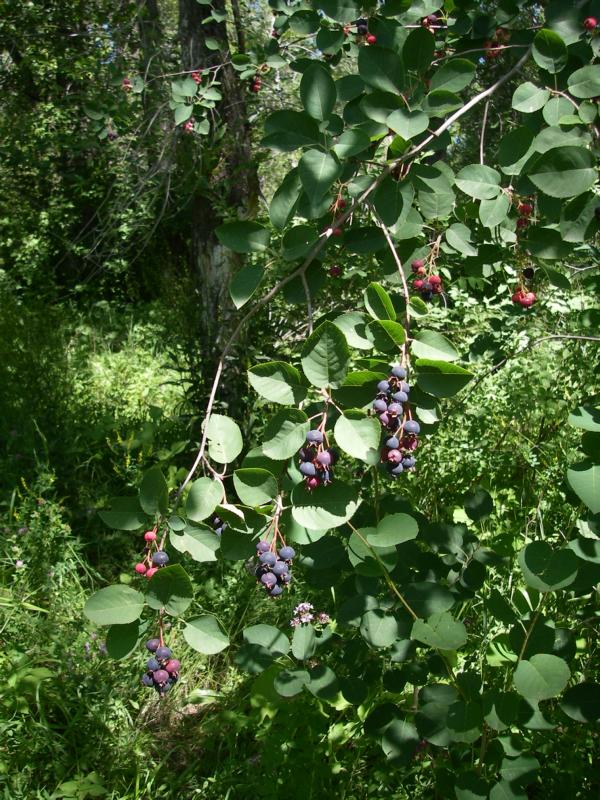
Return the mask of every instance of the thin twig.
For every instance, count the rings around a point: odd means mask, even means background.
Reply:
[[[307,304],[308,332],[310,336],[313,331],[313,310],[312,303],[309,286],[307,281],[305,272],[302,272],[300,276],[305,294]]]
[[[490,103],[489,98],[485,104],[480,137],[480,164],[483,165],[484,163],[484,152],[485,134]]]

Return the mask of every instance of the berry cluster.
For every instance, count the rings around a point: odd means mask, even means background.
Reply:
[[[133,86],[132,82],[129,78],[125,77],[122,82],[122,89],[127,92],[132,90]]]
[[[160,638],[151,639],[146,642],[146,649],[154,655],[147,662],[147,670],[142,676],[141,681],[144,686],[152,687],[162,696],[169,690],[174,683],[178,680],[180,667],[180,661],[172,657],[171,649],[162,644]]]
[[[394,365],[388,378],[379,382],[377,386],[377,396],[373,403],[373,408],[387,434],[381,454],[381,459],[390,474],[394,477],[405,471],[413,469],[416,462],[413,454],[418,446],[419,423],[412,419],[409,403],[410,386],[405,381],[407,374],[406,369],[399,365]]]
[[[328,446],[325,435],[321,429],[315,429],[308,432],[306,438],[306,445],[298,452],[299,462],[299,469],[304,477],[306,488],[311,491],[321,485],[325,485],[332,482],[333,476],[333,467],[337,460],[337,452]]]
[[[355,40],[358,45],[364,40],[367,44],[375,44],[377,40],[376,36],[368,31],[368,20],[364,18],[356,19],[352,25],[344,26],[344,34],[347,36],[351,32],[352,26],[356,26],[356,36]]]
[[[183,127],[183,129],[186,134],[190,134],[193,133],[194,129],[194,123],[193,119],[189,119],[191,120],[186,121]]]
[[[166,566],[169,561],[169,557],[166,551],[159,549],[157,542],[157,531],[154,529],[144,533],[144,539],[146,543],[144,555],[143,559],[135,565],[135,572],[140,575],[144,575],[148,579],[152,578],[159,568]]]
[[[256,74],[250,86],[250,91],[256,94],[260,92],[262,85],[262,80],[259,74]]]
[[[191,77],[195,82],[198,86],[202,81],[202,72],[200,71],[194,71],[191,73]]]
[[[531,221],[530,218],[534,212],[534,206],[532,202],[532,198],[527,198],[527,199],[520,201],[517,205],[518,218],[516,224],[518,230],[522,230],[528,227]]]
[[[494,59],[501,55],[506,45],[510,39],[510,32],[502,28],[497,28],[493,39],[484,41],[484,45],[485,55],[487,59]]]
[[[422,299],[426,301],[431,300],[434,294],[441,294],[443,290],[442,280],[440,276],[436,274],[427,274],[426,262],[425,259],[414,259],[411,264],[412,272],[417,276],[413,282],[413,288],[418,291]]]
[[[529,308],[535,303],[537,298],[535,293],[521,286],[513,294],[511,298],[512,302],[521,306],[524,308]]]
[[[420,21],[421,26],[430,32],[434,34],[435,28],[439,21],[436,13],[423,17]]]
[[[275,598],[282,594],[285,586],[289,585],[292,579],[291,570],[292,561],[295,555],[295,550],[291,547],[284,544],[277,552],[276,545],[277,536],[274,535],[272,541],[260,540],[257,544],[257,556],[258,562],[255,568],[255,574],[258,582],[265,590],[270,597]]]

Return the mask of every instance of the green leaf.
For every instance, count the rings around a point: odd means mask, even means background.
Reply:
[[[299,10],[292,14],[289,18],[290,29],[295,33],[305,35],[314,33],[319,29],[320,19],[319,15],[312,11],[306,10]]]
[[[333,155],[314,149],[305,151],[299,162],[298,169],[303,188],[309,196],[317,199],[322,197],[339,177],[342,169],[340,164]]]
[[[93,622],[99,625],[124,625],[132,623],[140,617],[144,604],[144,596],[139,592],[128,586],[121,584],[117,584],[98,590],[86,602],[83,610],[85,615]]]
[[[589,682],[584,682],[571,687],[566,691],[561,701],[560,705],[565,714],[576,721],[586,723],[592,723],[597,722],[600,718],[600,685]]]
[[[111,509],[99,511],[98,513],[103,522],[109,527],[116,530],[136,530],[147,523],[147,518],[142,512],[138,497],[117,497],[110,500]]]
[[[475,164],[471,164],[460,170],[456,177],[456,185],[466,194],[475,199],[484,200],[489,200],[497,197],[500,191],[500,175],[496,170],[484,165]]]
[[[191,485],[186,500],[186,516],[193,521],[200,522],[207,518],[213,514],[217,505],[223,500],[224,494],[224,490],[223,485],[220,481],[205,477],[195,480]]]
[[[179,125],[186,121],[191,117],[193,110],[193,105],[177,105],[174,111],[174,120],[176,125]]]
[[[458,58],[453,58],[442,65],[432,76],[430,86],[431,90],[435,90],[442,89],[453,93],[460,92],[470,84],[475,77],[476,67],[474,63],[466,59]]]
[[[400,223],[407,215],[411,207],[414,196],[414,189],[412,184],[409,180],[397,181],[388,175],[373,193],[373,201],[377,212],[385,225],[392,226]]]
[[[275,460],[286,460],[294,456],[304,443],[310,426],[306,413],[296,409],[282,409],[271,419],[266,428],[264,435],[263,452],[266,456]]]
[[[542,112],[543,117],[549,126],[557,126],[562,118],[572,113],[574,109],[571,103],[566,98],[560,97],[552,97],[546,104]],[[575,124],[579,124],[580,122],[579,118],[575,117]]]
[[[406,335],[404,327],[399,323],[388,320],[373,320],[368,327],[368,335],[372,340],[377,350],[384,352],[397,352],[406,341]]]
[[[448,707],[448,711],[446,723],[452,742],[460,742],[471,744],[480,738],[483,725],[482,713],[479,703],[469,702],[462,700],[457,700]]]
[[[396,320],[396,312],[392,301],[389,295],[383,287],[377,283],[373,282],[368,285],[363,294],[363,298],[366,309],[375,320],[382,319]]]
[[[368,543],[375,547],[392,547],[415,539],[418,534],[418,523],[414,518],[404,513],[387,514],[378,524],[376,530],[367,536]]]
[[[350,355],[344,334],[332,322],[326,321],[318,327],[306,341],[301,352],[301,358],[302,368],[307,379],[317,388],[336,387],[341,385],[347,373]]]
[[[349,345],[354,348],[359,349],[368,350],[372,349],[373,345],[372,341],[366,337],[368,318],[363,313],[351,311],[341,315],[332,321],[343,333]]]
[[[339,136],[332,150],[339,159],[345,159],[363,152],[371,145],[371,141],[366,132],[357,128],[353,128],[345,131]]]
[[[355,0],[315,0],[314,4],[314,8],[322,10],[327,16],[340,22],[350,22],[355,19],[360,15],[361,4]]]
[[[464,504],[465,511],[470,519],[477,522],[491,514],[494,510],[494,506],[492,498],[488,492],[481,487],[477,487],[474,491],[470,492],[465,499]]]
[[[565,548],[557,549],[551,547],[547,542],[537,541],[528,544],[518,553],[518,559],[526,584],[532,588],[542,592],[556,591],[572,584],[577,576],[578,566],[578,559],[573,551]]]
[[[358,71],[365,84],[381,91],[396,93],[405,88],[405,75],[403,63],[399,56],[391,50],[377,46],[369,46],[359,48],[358,61]]]
[[[579,69],[570,74],[568,78],[568,87],[569,91],[574,97],[581,98],[592,98],[600,96],[600,64],[592,64]]]
[[[114,624],[109,627],[106,637],[106,646],[108,654],[113,660],[119,661],[124,659],[137,649],[140,636],[140,628],[139,619],[127,624]]]
[[[287,655],[290,649],[290,642],[287,636],[277,628],[271,625],[263,624],[255,624],[244,629],[243,634],[244,641],[249,644],[261,646],[266,650],[275,658],[283,655]]]
[[[188,525],[179,535],[172,530],[169,537],[171,544],[178,552],[187,553],[198,563],[213,562],[217,560],[216,552],[220,547],[221,540],[212,529],[207,526],[196,527]]]
[[[317,642],[315,628],[309,624],[303,624],[294,628],[292,643],[292,653],[296,659],[303,661],[312,657],[316,651]]]
[[[512,108],[523,113],[532,113],[543,108],[550,96],[549,91],[536,86],[530,82],[526,82],[517,87],[512,98]]]
[[[567,479],[570,486],[581,500],[591,511],[594,515],[600,513],[600,464],[597,464],[588,459],[573,466],[567,472]]]
[[[571,146],[565,146],[550,149],[536,158],[527,168],[527,176],[534,185],[549,197],[564,198],[577,196],[593,186],[596,180],[596,171],[593,156],[589,151],[581,147]]]
[[[422,330],[415,335],[411,344],[411,351],[419,358],[430,359],[450,362],[459,358],[459,354],[449,340],[441,334],[434,331],[426,330]]]
[[[433,648],[445,650],[457,650],[467,643],[467,633],[464,624],[454,619],[448,612],[444,612],[433,614],[424,621],[420,619],[415,620],[411,633],[411,639],[419,641]]]
[[[415,364],[418,386],[424,391],[436,397],[451,397],[465,387],[473,377],[472,373],[457,365],[437,360],[418,359]]]
[[[258,223],[247,221],[235,221],[237,222],[226,223],[216,228],[215,232],[221,244],[230,249],[238,253],[259,252],[266,250],[269,244],[270,234],[268,230]]]
[[[285,177],[275,192],[271,201],[269,208],[269,215],[271,222],[276,229],[283,230],[290,221],[293,216],[302,190],[302,186],[297,168],[293,168]]]
[[[296,485],[292,493],[292,516],[298,524],[310,530],[320,530],[339,527],[352,518],[360,503],[355,488],[337,480],[330,485],[317,487],[313,492],[308,491],[303,483]]]
[[[310,676],[307,670],[300,669],[294,670],[283,670],[276,675],[274,682],[274,688],[281,696],[287,698],[295,696],[301,692],[306,687],[310,680]]]
[[[371,647],[380,648],[386,648],[391,646],[395,642],[399,635],[399,627],[398,622],[394,616],[387,614],[381,609],[367,611],[362,617],[360,627],[360,632],[364,639]]]
[[[308,225],[298,225],[287,231],[282,239],[283,255],[284,260],[291,261],[302,258],[308,254],[317,242],[318,237],[313,227]]]
[[[231,282],[229,289],[230,296],[236,308],[241,308],[252,296],[258,287],[264,274],[264,269],[262,265],[258,264],[246,264],[236,273]]]
[[[338,696],[339,692],[339,683],[335,674],[329,667],[322,665],[312,667],[309,672],[309,681],[306,687],[309,692],[319,699],[332,704]]]
[[[241,452],[243,448],[243,442],[241,432],[236,422],[228,417],[218,414],[213,413],[208,420],[207,431],[207,437],[209,444],[208,451],[211,459],[221,464],[227,464],[233,462]]]
[[[378,464],[380,458],[379,451],[379,445],[381,437],[381,426],[377,419],[355,409],[351,409],[339,416],[334,428],[335,441],[340,448],[351,456],[372,465]]]
[[[528,755],[522,755],[516,758],[504,758],[501,765],[500,772],[503,779],[510,783],[512,787],[518,786],[523,787],[527,786],[535,780],[536,774],[540,767],[540,763],[535,757]]]
[[[188,645],[198,652],[207,655],[214,655],[222,651],[229,646],[230,642],[228,637],[222,630],[216,617],[209,615],[204,615],[189,621],[183,631],[184,638]]]
[[[465,772],[458,775],[455,783],[454,790],[456,796],[456,800],[487,800],[489,788],[485,780],[480,776],[473,772]]]
[[[441,585],[430,581],[422,581],[420,582],[408,584],[403,590],[403,596],[412,609],[419,617],[424,618],[447,611],[454,605],[455,599],[448,589]]]
[[[402,49],[402,58],[405,68],[421,74],[425,73],[429,68],[433,59],[435,47],[435,39],[434,35],[421,26],[412,30],[407,37]]]
[[[385,123],[396,133],[406,140],[413,138],[426,131],[429,125],[429,117],[421,111],[409,111],[406,109],[402,108],[395,111],[388,116]]]
[[[502,193],[495,198],[488,200],[482,200],[479,209],[479,218],[482,224],[486,227],[492,229],[499,225],[506,220],[510,207],[510,202],[506,194]]]
[[[267,362],[251,367],[248,371],[249,382],[258,394],[269,401],[285,405],[298,403],[305,399],[307,392],[306,387],[302,385],[302,380],[299,370],[285,362]]]
[[[159,569],[150,580],[146,594],[146,600],[149,606],[156,610],[164,609],[169,615],[178,616],[183,614],[193,600],[193,589],[191,581],[187,573],[179,563]]]
[[[469,228],[461,223],[454,223],[445,230],[446,240],[451,247],[466,256],[473,256],[477,255],[477,250],[470,242],[471,232]]]
[[[351,534],[347,544],[347,553],[350,563],[358,574],[370,577],[381,577],[385,570],[391,572],[396,566],[398,559],[398,554],[395,547],[375,547],[367,542],[375,533],[375,528],[363,527]]]
[[[524,126],[522,126],[511,131],[501,138],[498,150],[497,160],[502,172],[508,175],[516,175],[520,174],[522,167],[533,152],[532,146],[534,137],[533,132]]]
[[[314,62],[304,72],[300,84],[300,97],[305,110],[313,118],[317,120],[326,120],[330,115],[335,105],[337,93],[335,84],[328,69],[319,62]]]
[[[248,468],[235,470],[233,479],[235,490],[242,504],[250,506],[259,506],[264,505],[273,501],[277,494],[278,488],[276,479],[271,473],[264,469],[256,468]]]
[[[426,97],[423,103],[423,109],[429,116],[436,117],[441,117],[462,107],[463,103],[462,99],[457,95],[444,89],[437,89],[430,92]]]
[[[386,248],[386,240],[380,228],[373,226],[362,226],[349,229],[344,236],[344,246],[347,252],[361,254],[375,252]]]
[[[265,122],[265,136],[260,144],[280,152],[290,152],[300,147],[316,145],[323,141],[319,130],[317,122],[304,112],[281,110],[268,116]]]
[[[518,665],[513,676],[513,683],[516,689],[529,703],[536,705],[539,701],[555,697],[561,693],[569,681],[571,674],[568,666],[564,660],[556,656],[548,654],[535,654],[528,660],[522,660]]]
[[[600,432],[600,408],[593,407],[592,405],[582,405],[569,415],[568,420],[569,424],[577,428],[593,432]]]
[[[532,53],[535,62],[543,69],[552,74],[558,73],[566,66],[568,58],[567,48],[561,37],[554,31],[547,29],[543,29],[538,31],[533,40]]]
[[[501,780],[492,787],[489,796],[489,800],[528,800],[528,795],[518,787],[514,787],[508,782],[504,780]]]

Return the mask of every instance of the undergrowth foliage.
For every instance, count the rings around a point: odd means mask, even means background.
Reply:
[[[436,485],[420,483],[419,464],[440,423],[475,385],[473,366],[445,334],[444,319],[472,289],[495,286],[496,331],[519,323],[524,349],[537,343],[526,333],[557,286],[570,288],[569,271],[597,257],[600,200],[596,194],[600,41],[592,1],[565,11],[564,4],[503,3],[485,12],[470,3],[393,2],[362,5],[354,0],[316,0],[301,7],[273,0],[273,32],[264,63],[239,53],[231,60],[252,93],[259,93],[274,64],[300,73],[299,107],[278,109],[266,118],[262,146],[295,161],[273,194],[266,220],[232,219],[216,231],[223,246],[248,257],[231,284],[235,304],[249,309],[225,347],[205,414],[196,461],[178,489],[157,465],[144,474],[137,493],[117,497],[99,514],[108,527],[137,536],[141,557],[125,581],[98,590],[85,604],[86,617],[107,629],[107,653],[117,660],[151,651],[142,682],[162,697],[181,674],[167,642],[174,625],[192,649],[209,656],[238,645],[214,614],[189,615],[196,589],[184,562],[242,562],[256,588],[254,604],[272,619],[274,603],[282,607],[280,626],[260,624],[245,628],[234,663],[257,679],[272,708],[299,708],[309,699],[329,715],[339,742],[363,735],[378,744],[389,767],[407,768],[418,759],[430,758],[437,797],[523,799],[543,768],[541,739],[597,722],[600,712],[600,688],[590,655],[593,593],[599,577],[600,411],[593,397],[560,423],[581,432],[581,459],[563,467],[575,508],[569,526],[557,531],[534,525],[495,542],[484,523],[497,509],[485,474],[472,483],[461,515],[450,509],[424,514]],[[295,288],[307,306],[307,336],[287,360],[259,360],[248,371],[248,381],[269,414],[261,441],[244,441],[242,421],[217,411],[222,365],[243,325],[279,293]],[[482,118],[479,162],[450,165],[453,139],[474,108],[508,89],[512,108],[495,149],[486,148],[487,111]],[[173,82],[171,104],[177,125],[189,136],[208,137],[210,106],[219,93],[218,70]],[[342,308],[318,312],[322,281],[340,281],[343,261],[367,257],[378,275]],[[295,590],[297,572],[304,576],[306,591],[329,591],[331,605],[319,612]],[[299,35],[314,39],[313,57],[297,56],[292,41]],[[594,341],[583,327],[539,336]],[[460,432],[448,438],[446,460],[460,459]],[[144,92],[143,79],[124,79],[121,92]],[[284,604],[290,593],[296,606],[291,625]],[[423,507],[408,501],[422,493]]]

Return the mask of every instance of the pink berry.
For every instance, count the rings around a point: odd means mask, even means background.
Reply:
[[[329,275],[332,277],[339,277],[342,273],[342,269],[339,265],[334,265],[330,267],[329,271]]]
[[[149,542],[151,541],[155,541],[157,537],[157,533],[154,531],[148,531],[144,533],[144,537],[145,541]]]
[[[170,659],[165,666],[166,671],[170,673],[175,673],[179,672],[180,666],[180,661],[177,659]]]
[[[147,570],[145,574],[148,579],[152,578],[155,573],[157,572],[157,568],[156,567],[152,567]]]
[[[584,20],[583,25],[586,30],[590,31],[594,30],[597,26],[598,24],[596,18],[592,17],[589,17]]]
[[[372,34],[368,34],[366,38],[366,42],[369,44],[375,44],[377,40],[376,36]]]
[[[332,229],[332,235],[338,237],[342,235],[342,231],[341,228],[337,227]]]
[[[140,562],[135,565],[135,572],[138,574],[142,575],[146,574],[147,570],[147,569],[146,565]]]
[[[306,482],[306,483],[308,490],[313,490],[319,486],[319,479],[316,477],[310,477]]]
[[[439,275],[431,275],[429,278],[429,282],[432,286],[437,286],[441,285],[442,281]]]

